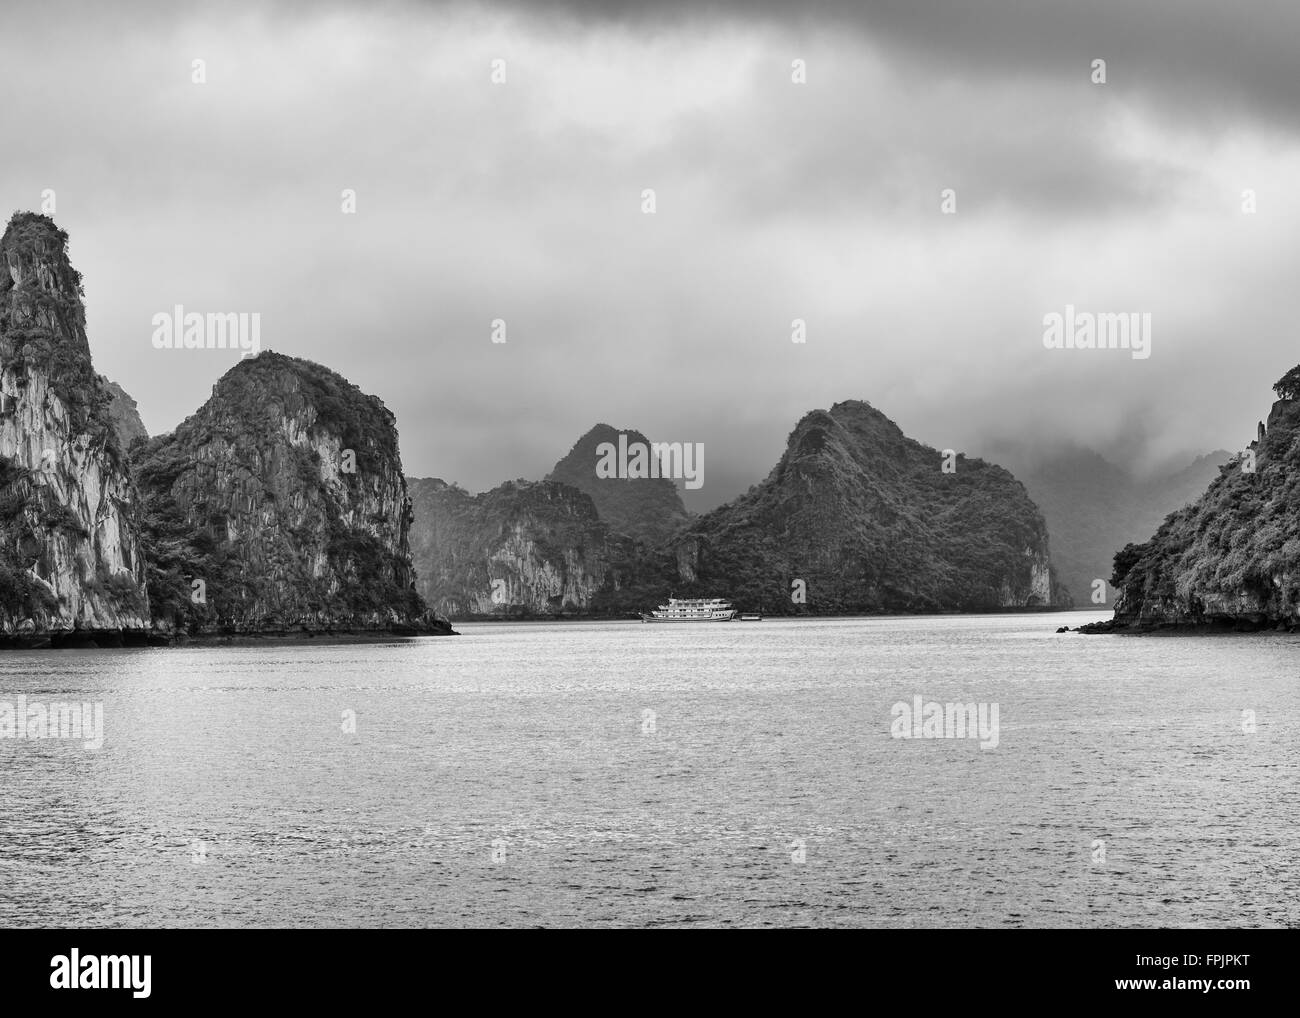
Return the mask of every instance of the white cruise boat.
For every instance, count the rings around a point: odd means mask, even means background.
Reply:
[[[674,622],[687,623],[732,621],[736,614],[729,601],[717,598],[705,599],[679,599],[670,597],[667,605],[660,605],[656,611],[649,613],[641,613],[642,622]]]

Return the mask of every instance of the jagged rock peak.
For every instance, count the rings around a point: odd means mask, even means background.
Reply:
[[[67,258],[68,237],[46,216],[17,212],[0,238],[0,633],[29,635],[145,631],[150,611],[144,589],[144,566],[134,513],[135,491],[108,411],[109,395],[94,372],[87,340],[80,277]]]
[[[139,414],[137,402],[118,384],[99,374],[97,377],[101,386],[108,395],[108,414],[116,433],[119,446],[122,450],[128,450],[137,439],[148,439],[148,433]]]
[[[42,214],[27,212],[14,212],[0,241],[0,254],[10,279],[8,286],[22,286],[29,277],[35,276],[41,289],[78,297],[82,297],[82,277],[71,264],[68,252],[69,239],[67,233],[58,227],[52,219]]]
[[[1045,522],[1020,483],[1006,470],[978,459],[955,455],[946,471],[944,454],[905,436],[893,421],[864,401],[853,400],[806,413],[790,433],[784,452],[768,478],[745,494],[697,520],[678,541],[678,574],[693,592],[728,596],[743,607],[790,611],[792,586],[817,594],[792,603],[813,612],[936,611],[1057,604],[1061,596],[1051,574]]]
[[[0,242],[0,325],[8,339],[0,355],[17,370],[39,370],[45,373],[55,394],[68,403],[76,406],[103,428],[110,426],[103,400],[92,398],[96,384],[87,336],[81,274],[72,267],[68,255],[68,236],[48,216],[20,211],[12,217]]]
[[[307,360],[266,352],[233,366],[214,386],[211,398],[171,434],[152,439],[133,450],[132,461],[146,503],[151,555],[150,587],[162,627],[191,632],[236,632],[418,629],[432,621],[415,588],[409,548],[410,501],[401,467],[394,416],[377,397],[366,394],[335,372]],[[190,592],[195,580],[202,580],[205,600],[195,603]]]
[[[555,466],[545,479],[566,483],[590,495],[602,519],[613,531],[653,544],[662,542],[682,527],[689,519],[675,481],[667,477],[643,477],[631,478],[598,476],[597,465],[602,458],[602,446],[620,447],[620,438],[629,448],[639,443],[648,449],[652,444],[645,435],[634,429],[619,429],[602,422],[590,429]]]

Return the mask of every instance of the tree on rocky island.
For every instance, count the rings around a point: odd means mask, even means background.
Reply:
[[[1275,392],[1280,399],[1293,400],[1300,398],[1300,365],[1297,365],[1280,378],[1273,386]]]

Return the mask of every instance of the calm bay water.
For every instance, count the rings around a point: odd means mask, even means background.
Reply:
[[[461,625],[462,637],[386,644],[6,653],[0,656],[0,700],[103,702],[105,742],[96,752],[73,740],[0,740],[0,926],[432,926],[465,925],[1012,926],[1300,926],[1300,637],[1131,638],[1053,633],[1095,616],[1041,615],[793,621],[694,626],[623,624]],[[983,750],[975,739],[893,739],[890,707],[922,699],[998,704],[999,745]],[[1255,711],[1256,731],[1243,732],[1243,710]]]

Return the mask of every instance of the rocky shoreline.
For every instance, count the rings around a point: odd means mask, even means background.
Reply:
[[[149,630],[84,630],[23,634],[0,634],[0,651],[9,650],[113,649],[151,647],[214,646],[255,646],[280,643],[292,644],[310,641],[321,643],[374,643],[417,638],[460,635],[449,624],[438,620],[437,624],[428,626],[395,626],[388,629],[311,629],[295,627],[257,631],[231,631],[191,634],[170,634]]]
[[[1266,618],[1240,617],[1214,617],[1201,622],[1154,620],[1138,621],[1109,619],[1072,628],[1061,626],[1056,632],[1075,632],[1089,635],[1104,634],[1133,635],[1193,636],[1271,633],[1286,633],[1300,631],[1300,619],[1290,621]]]
[[[1151,538],[1141,544],[1128,544],[1116,553],[1111,583],[1118,591],[1113,619],[1081,627],[1083,633],[1160,634],[1190,634],[1286,633],[1300,630],[1300,473],[1300,364],[1283,375],[1273,386],[1277,398],[1244,451],[1223,466],[1199,499],[1169,515]]]

